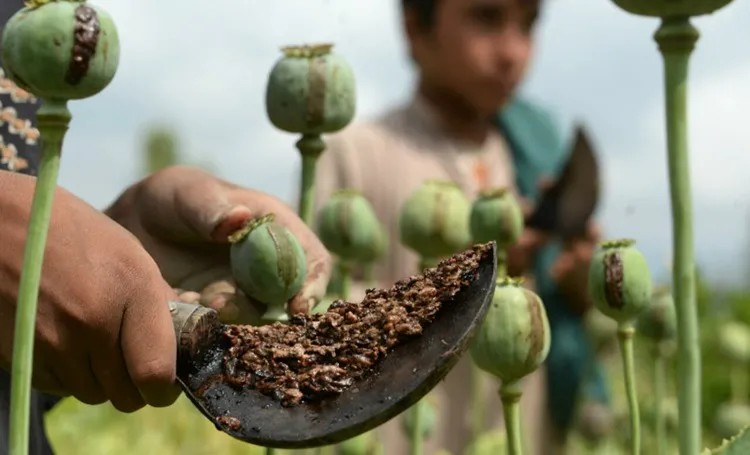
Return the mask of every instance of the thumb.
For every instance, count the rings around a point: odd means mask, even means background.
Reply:
[[[251,211],[248,207],[229,201],[233,186],[202,170],[185,166],[175,166],[158,172],[145,181],[142,193],[138,200],[142,214],[141,221],[148,230],[159,237],[175,241],[211,241],[226,242],[229,234],[242,227],[244,223],[252,217]]]

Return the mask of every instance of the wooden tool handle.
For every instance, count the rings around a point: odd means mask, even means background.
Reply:
[[[206,347],[211,346],[215,341],[218,330],[221,324],[216,311],[200,305],[170,300],[169,305],[177,342],[178,358],[192,360],[204,351]]]

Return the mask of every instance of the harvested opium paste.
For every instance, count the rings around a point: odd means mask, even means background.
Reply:
[[[476,246],[471,249],[442,261],[436,268],[426,270],[424,274],[400,281],[388,290],[368,290],[361,303],[350,303],[339,300],[332,304],[327,313],[292,317],[289,324],[276,323],[260,327],[229,325],[224,332],[231,346],[223,359],[228,383],[236,386],[254,388],[288,406],[319,401],[342,392],[357,380],[365,377],[374,365],[381,360],[397,345],[422,334],[422,328],[431,323],[443,303],[449,302],[456,293],[473,282],[476,277],[480,260],[488,252],[490,244]]]

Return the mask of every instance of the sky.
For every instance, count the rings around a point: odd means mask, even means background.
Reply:
[[[179,130],[183,152],[194,162],[210,161],[220,177],[276,195],[290,203],[296,200],[295,188],[300,169],[294,136],[274,129],[265,116],[264,93],[267,74],[280,55],[280,46],[316,42],[330,42],[348,59],[357,77],[358,119],[368,119],[411,96],[414,78],[403,44],[397,0],[278,0],[267,2],[216,0],[207,1],[95,0],[115,18],[121,42],[120,68],[111,85],[96,97],[70,104],[74,117],[66,142],[60,184],[95,206],[103,208],[140,177],[142,134],[149,126],[166,122]],[[668,273],[672,252],[671,219],[664,124],[662,60],[652,37],[659,21],[625,13],[608,0],[548,0],[537,35],[535,60],[521,92],[550,108],[569,132],[576,121],[586,124],[600,153],[605,187],[598,216],[607,237],[635,238],[656,275]],[[750,2],[736,0],[720,12],[694,20],[702,35],[692,59],[689,106],[691,176],[693,187],[696,256],[703,271],[716,282],[744,283],[746,255],[750,255],[750,210],[750,52],[746,51],[750,38]]]

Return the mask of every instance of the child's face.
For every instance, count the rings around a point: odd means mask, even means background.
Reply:
[[[407,28],[414,56],[419,64],[423,79],[458,97],[471,108],[484,115],[489,115],[495,112],[508,101],[526,72],[532,50],[532,32],[538,13],[538,0],[437,0],[434,24],[429,30],[417,26],[407,13]]]

